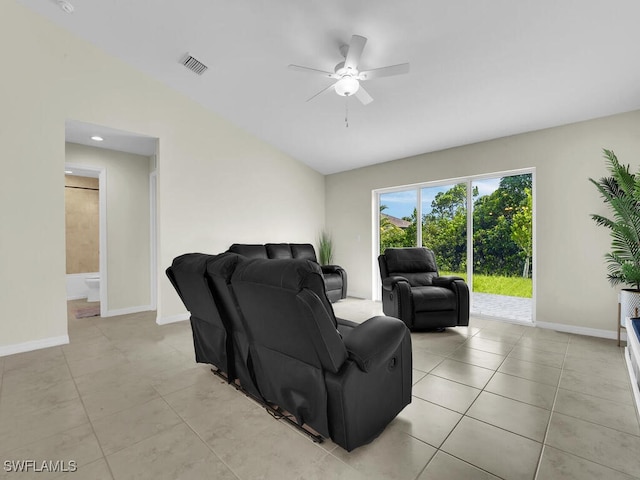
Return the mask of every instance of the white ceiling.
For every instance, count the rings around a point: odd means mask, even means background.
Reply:
[[[237,125],[324,174],[332,173],[413,155],[617,113],[640,109],[640,1],[636,0],[247,0],[184,0],[178,1],[68,0],[75,6],[75,13],[65,14],[54,0],[16,0],[67,29],[188,96]],[[360,70],[407,62],[412,65],[409,75],[373,79],[363,84],[375,101],[365,107],[355,99],[349,99],[349,128],[345,128],[345,98],[328,91],[307,104],[306,99],[330,84],[331,80],[286,69],[290,63],[331,71],[341,59],[339,48],[355,33],[369,38],[360,63]],[[199,77],[178,63],[187,51],[210,68]]]

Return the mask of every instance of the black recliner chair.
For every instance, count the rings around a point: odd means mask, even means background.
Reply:
[[[412,248],[390,248],[378,257],[382,286],[383,311],[387,315],[399,318],[412,330],[429,330],[457,326],[467,326],[469,321],[469,291],[467,285],[461,277],[440,277],[433,251],[426,248],[416,247]]]
[[[229,286],[231,276],[241,258],[232,254],[211,255],[198,253],[189,253],[175,258],[166,273],[171,282],[190,314],[196,362],[213,365],[221,375],[230,383],[238,380],[242,388],[253,397],[260,398],[260,394],[253,380],[248,350],[249,342]]]
[[[340,329],[325,293],[321,269],[315,262],[306,260],[274,260],[254,259],[239,263],[231,279],[231,284],[244,319],[257,386],[265,399],[276,404],[294,416],[300,425],[305,424],[349,451],[374,439],[411,400],[411,381],[412,369],[410,332],[399,319],[382,316],[373,317],[352,329]]]
[[[307,259],[317,263],[317,259],[314,247],[310,244],[282,243],[269,243],[265,244],[232,244],[227,251],[242,255],[248,258],[279,259]],[[347,297],[347,273],[343,268],[337,265],[321,265],[327,296],[332,303],[334,303]]]

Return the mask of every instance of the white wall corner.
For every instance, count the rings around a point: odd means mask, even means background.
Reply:
[[[69,339],[68,335],[61,335],[63,336],[53,337],[10,345],[0,346],[0,357],[36,350],[62,345],[69,344]]]
[[[190,316],[189,312],[185,312],[185,313],[168,316],[157,316],[156,321],[157,325],[162,325],[179,322],[189,320]]]

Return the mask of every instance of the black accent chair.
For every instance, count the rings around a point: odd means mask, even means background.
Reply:
[[[322,271],[317,263],[307,260],[273,260],[255,259],[239,263],[231,279],[231,284],[245,321],[257,386],[265,399],[278,405],[295,417],[299,424],[305,424],[349,451],[370,442],[382,432],[386,426],[411,400],[412,359],[410,333],[404,324],[395,318],[380,316],[374,317],[350,329],[341,329],[325,293]]]
[[[250,258],[275,259],[307,259],[317,263],[317,259],[314,247],[310,244],[282,243],[268,243],[266,244],[234,244],[229,247],[228,251],[234,253]],[[321,265],[327,296],[332,303],[334,303],[347,297],[347,273],[343,268],[337,265]]]
[[[446,327],[467,326],[469,321],[469,291],[467,285],[461,277],[440,277],[433,251],[426,248],[416,247],[412,248],[388,248],[378,259],[382,283],[382,293],[383,311],[387,315],[399,318],[412,330],[441,330]]]

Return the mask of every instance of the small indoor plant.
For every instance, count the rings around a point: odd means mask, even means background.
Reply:
[[[640,305],[640,172],[631,174],[629,165],[624,165],[619,162],[613,151],[604,149],[604,156],[610,176],[601,178],[597,181],[589,177],[590,182],[595,185],[604,201],[610,209],[611,216],[607,217],[597,214],[592,214],[591,218],[599,225],[603,226],[610,230],[611,238],[611,250],[605,255],[608,271],[607,277],[612,285],[624,284],[632,288],[622,290],[620,299],[621,305],[621,320],[628,316],[632,317],[637,316]]]
[[[324,231],[322,231],[319,237],[319,263],[322,265],[328,265],[332,264],[333,258],[333,243],[332,239],[330,235]]]

